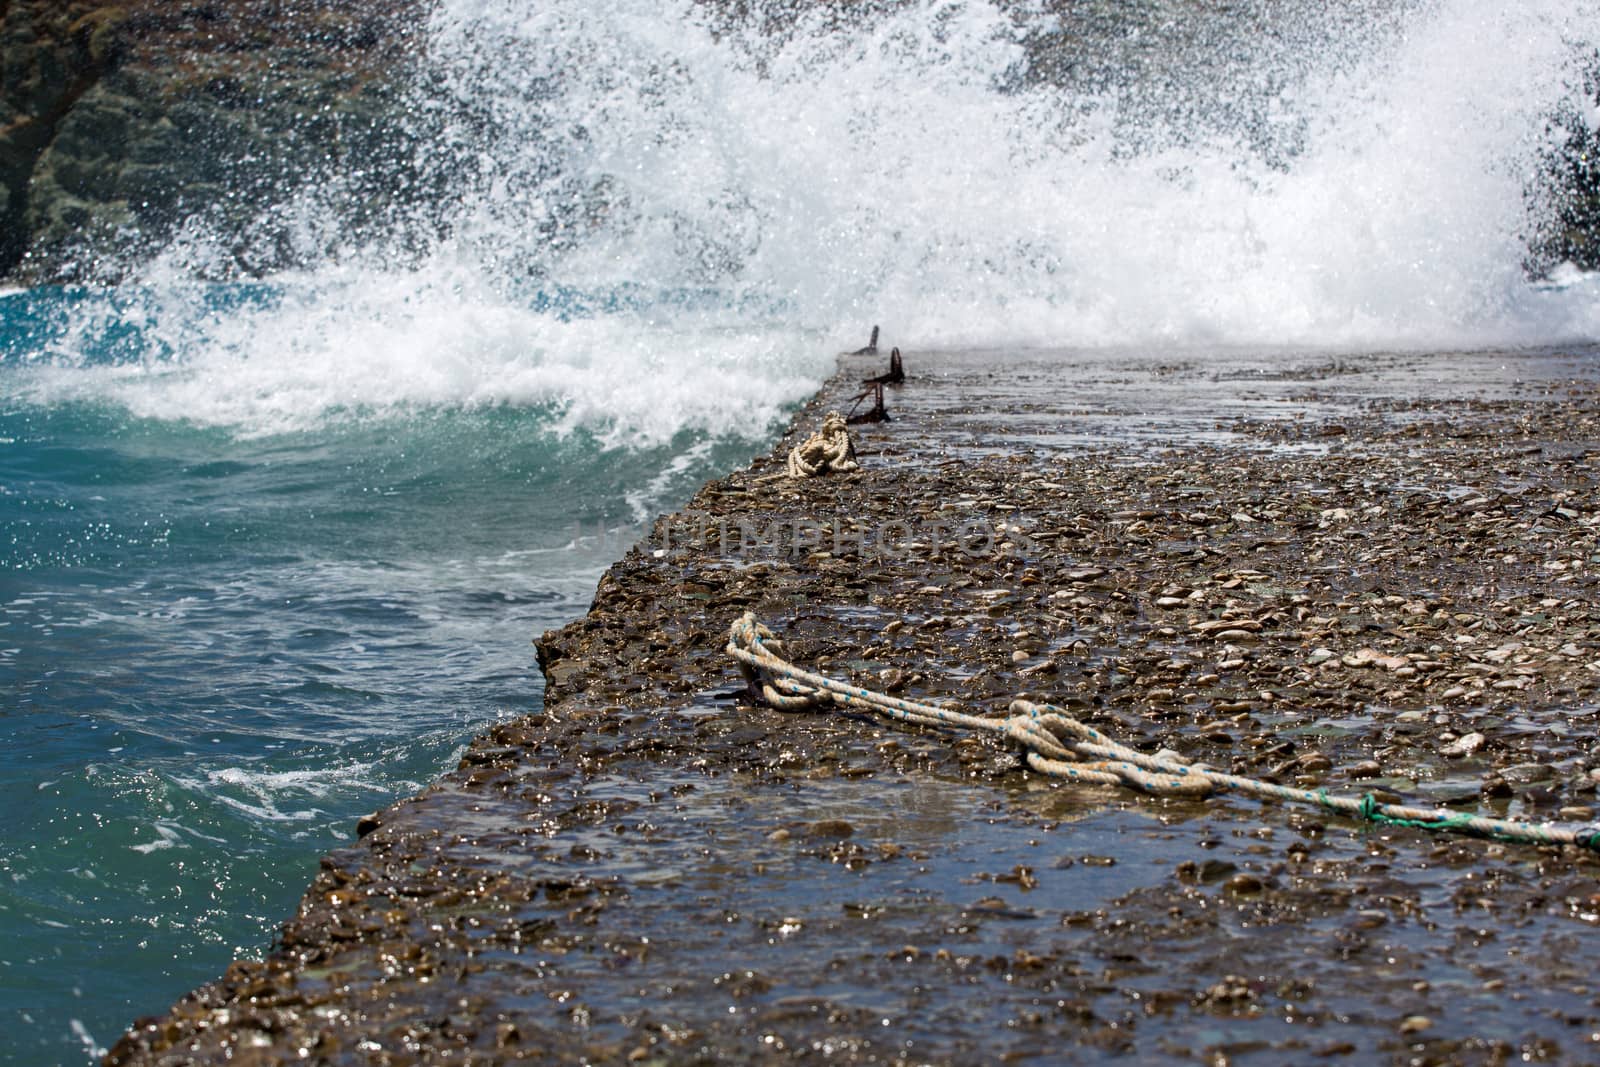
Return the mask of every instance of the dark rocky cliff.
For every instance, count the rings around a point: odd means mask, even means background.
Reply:
[[[287,221],[273,225],[271,209],[322,171],[345,177],[354,225],[391,195],[411,149],[397,102],[422,15],[423,0],[126,0],[115,5],[74,0],[0,0],[0,273],[26,281],[114,280],[135,256],[161,246],[185,223],[200,220],[236,237],[225,262],[208,264],[209,273],[256,273],[293,257]],[[348,180],[355,171],[374,176],[367,182]]]
[[[1600,51],[1589,58],[1582,96],[1595,105],[1591,111],[1581,112],[1574,106],[1552,116],[1547,134],[1552,146],[1546,157],[1544,179],[1538,192],[1547,204],[1543,226],[1532,242],[1536,270],[1566,260],[1588,269],[1600,269],[1600,120]]]

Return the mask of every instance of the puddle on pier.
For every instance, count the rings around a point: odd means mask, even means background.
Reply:
[[[1235,798],[1174,802],[1011,775],[996,783],[922,774],[773,780],[732,771],[699,774],[638,762],[586,780],[563,800],[586,818],[500,857],[548,890],[510,917],[528,936],[519,943],[486,942],[453,988],[483,1016],[547,1017],[556,1046],[592,1057],[685,1063],[704,1049],[735,1058],[796,1051],[846,1053],[846,1063],[898,1056],[967,1061],[994,1055],[1048,1055],[1068,1045],[1139,1054],[1141,1062],[1189,1062],[1207,1050],[1279,1063],[1287,1052],[1377,1051],[1403,1019],[1427,1017],[1430,1042],[1470,1042],[1499,1025],[1511,1040],[1532,1014],[1584,1016],[1594,1007],[1586,978],[1553,962],[1578,949],[1593,920],[1506,926],[1474,904],[1469,891],[1522,891],[1539,908],[1539,862],[1532,850],[1501,851],[1500,868],[1485,875],[1481,841],[1465,845]]]
[[[1368,411],[1398,426],[1419,420],[1441,405],[1497,403],[1555,389],[1586,374],[1595,350],[1585,348],[1445,353],[1326,353],[1303,350],[1253,349],[1186,350],[1177,360],[1171,353],[1115,350],[937,351],[908,354],[908,369],[917,385],[888,391],[889,410],[926,419],[940,447],[977,455],[1031,448],[1070,454],[1110,448],[1148,452],[1202,445],[1316,455],[1326,453],[1340,435],[1338,420]],[[963,410],[958,401],[963,394],[983,398],[982,406]],[[1292,436],[1296,428],[1310,434],[1309,439]]]

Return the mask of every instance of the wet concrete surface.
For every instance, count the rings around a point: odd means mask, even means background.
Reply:
[[[1230,796],[1184,801],[1038,779],[1001,743],[837,713],[778,712],[750,703],[723,646],[729,622],[748,609],[780,633],[795,661],[862,684],[998,715],[1016,695],[1051,701],[1137,748],[1170,750],[1243,775],[1504,817],[1582,823],[1595,819],[1600,633],[1599,351],[1445,354],[908,352],[909,382],[886,390],[892,422],[853,428],[860,472],[798,481],[778,477],[785,454],[884,360],[851,356],[770,456],[710,484],[605,575],[589,615],[537,643],[549,686],[544,714],[497,726],[427,792],[362,821],[359,840],[330,856],[268,960],[243,963],[123,1038],[107,1063],[996,1063],[1585,1063],[1600,1060],[1600,858],[1585,851],[1444,836]]]

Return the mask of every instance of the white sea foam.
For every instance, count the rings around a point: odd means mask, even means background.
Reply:
[[[69,1023],[72,1034],[82,1046],[85,1053],[93,1059],[100,1059],[107,1055],[108,1049],[96,1041],[88,1029],[80,1020],[73,1018]]]
[[[183,846],[181,834],[178,829],[170,825],[155,823],[151,828],[157,833],[156,840],[140,844],[129,846],[132,851],[147,854]]]
[[[107,395],[138,414],[276,433],[358,416],[443,407],[550,407],[562,428],[593,427],[611,444],[661,444],[683,429],[759,434],[875,322],[900,346],[1280,344],[1364,348],[1535,344],[1600,336],[1596,284],[1569,272],[1542,286],[1526,278],[1529,196],[1550,113],[1562,104],[1592,116],[1577,63],[1600,37],[1598,0],[1235,4],[1237,20],[1217,31],[1218,11],[1177,3],[1148,55],[1109,35],[1108,84],[1049,86],[1022,79],[1028,36],[1051,29],[1055,15],[1021,4],[925,0],[837,25],[824,7],[796,7],[778,33],[710,22],[715,9],[685,0],[556,0],[533,8],[513,0],[443,0],[429,28],[432,74],[416,105],[434,124],[426,153],[454,193],[439,212],[449,236],[401,267],[382,244],[274,281],[281,300],[224,313],[203,312],[183,274],[228,238],[194,234],[152,267],[139,321],[161,356],[90,366],[91,335],[66,336],[21,387],[38,396]],[[569,290],[622,305],[569,317],[539,306],[535,294]],[[337,206],[337,190],[305,198],[306,229]]]
[[[211,800],[231,808],[258,822],[307,822],[323,817],[325,813],[321,808],[293,806],[308,800],[315,801],[354,791],[376,791],[386,795],[395,790],[419,789],[420,783],[387,781],[375,776],[372,764],[348,762],[324,768],[280,771],[230,767],[206,771],[204,777],[174,776],[174,781],[185,789],[203,793]],[[168,836],[157,825],[163,839]]]
[[[784,43],[712,35],[690,10],[633,1],[546,5],[536,17],[509,0],[450,0],[433,27],[442,54],[466,56],[446,84],[508,136],[495,148],[486,183],[463,210],[463,230],[505,262],[532,251],[514,236],[548,225],[562,196],[585,197],[587,238],[553,257],[553,268],[582,283],[718,284],[778,301],[807,326],[855,330],[880,318],[907,344],[1293,343],[1353,346],[1508,344],[1594,336],[1600,323],[1593,300],[1534,289],[1524,276],[1526,199],[1548,115],[1561,101],[1582,105],[1576,43],[1596,40],[1598,7],[1592,2],[1377,4],[1383,33],[1361,12],[1274,46],[1266,33],[1245,59],[1222,64],[1222,90],[1134,82],[1109,91],[1001,90],[1025,58],[1020,40],[1051,18],[985,4],[932,0],[839,30],[821,12],[799,13]],[[1174,53],[1161,77],[1205,78],[1219,64]],[[1281,41],[1295,18],[1318,16],[1319,4],[1273,16],[1264,3],[1259,14]],[[1224,119],[1201,113],[1232,93],[1248,97]],[[553,141],[562,151],[559,183],[547,180]],[[484,50],[520,59],[496,66]]]
[[[417,273],[364,273],[330,272],[279,280],[281,301],[265,308],[247,306],[222,315],[195,316],[186,309],[199,300],[195,285],[175,283],[152,291],[145,334],[165,355],[135,362],[95,363],[71,359],[28,368],[13,387],[41,401],[104,396],[124,405],[137,416],[233,427],[250,434],[289,432],[366,416],[442,408],[549,407],[558,430],[587,426],[611,444],[661,444],[685,428],[760,435],[783,406],[802,396],[825,364],[789,330],[704,320],[664,322],[633,313],[571,319],[518,304],[492,292]],[[81,331],[83,350],[94,347],[93,325]]]

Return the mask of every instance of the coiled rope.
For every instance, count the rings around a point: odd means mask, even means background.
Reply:
[[[1334,795],[1324,790],[1303,789],[1222,773],[1168,756],[1148,755],[1123,745],[1051,705],[1015,699],[1005,719],[976,716],[940,706],[894,697],[799,668],[782,657],[782,643],[749,612],[733,623],[726,650],[737,662],[753,694],[777,710],[795,710],[833,706],[863,707],[888,718],[917,725],[955,727],[1004,735],[1024,748],[1027,765],[1039,773],[1076,782],[1131,787],[1150,794],[1202,797],[1229,790],[1263,798],[1310,804],[1354,818],[1382,824],[1474,835],[1512,842],[1553,845],[1571,844],[1600,852],[1600,823],[1569,825],[1519,822],[1381,802],[1371,794],[1358,797]]]
[[[835,411],[826,416],[820,429],[789,452],[785,472],[792,478],[804,478],[832,472],[846,472],[856,470],[859,466],[848,433],[846,419]]]

